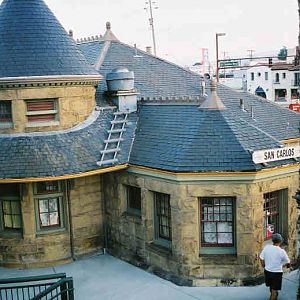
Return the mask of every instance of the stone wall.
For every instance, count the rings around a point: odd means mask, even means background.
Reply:
[[[0,127],[0,133],[38,132],[60,130],[70,128],[86,120],[95,107],[95,86],[58,86],[56,87],[23,88],[9,89],[5,90],[0,88],[0,100],[7,100],[12,101],[12,106],[13,124],[11,128]],[[40,99],[57,99],[59,115],[58,120],[58,124],[52,124],[50,123],[46,126],[39,126],[29,127],[27,126],[26,107],[26,100],[38,100]]]
[[[156,272],[164,274],[168,278],[177,277],[185,279],[195,285],[206,285],[237,284],[244,284],[262,274],[258,256],[264,245],[263,211],[264,193],[288,188],[287,217],[288,221],[286,248],[291,258],[296,258],[296,228],[297,214],[296,203],[292,198],[298,186],[298,173],[279,175],[272,173],[264,179],[240,181],[237,177],[227,181],[216,180],[211,182],[202,177],[198,181],[184,182],[156,178],[152,176],[133,174],[123,171],[116,173],[106,174],[104,179],[106,208],[108,232],[108,247],[113,254],[138,265],[147,265]],[[214,255],[202,254],[200,245],[201,237],[199,215],[199,198],[209,196],[225,196],[236,197],[236,254],[230,255]],[[172,222],[172,248],[168,249],[156,244],[154,240],[154,224],[153,191],[170,194],[170,198]],[[126,199],[123,185],[133,185],[141,188],[142,194],[142,212],[140,218],[131,215],[126,212]]]
[[[0,265],[8,267],[45,267],[68,262],[75,258],[93,253],[103,248],[103,220],[101,198],[101,176],[91,176],[85,178],[75,179],[71,182],[69,191],[70,197],[70,203],[67,199],[68,190],[64,194],[63,204],[64,210],[64,228],[47,232],[38,232],[37,228],[33,190],[33,183],[27,184],[21,200],[21,205],[23,225],[22,232],[17,233],[7,232],[0,232]]]
[[[104,220],[103,213],[102,197],[101,176],[91,176],[89,177],[85,177],[74,180],[74,185],[71,185],[70,195],[71,197],[71,205],[72,223],[74,242],[74,255],[77,257],[102,250],[104,244],[103,223]]]

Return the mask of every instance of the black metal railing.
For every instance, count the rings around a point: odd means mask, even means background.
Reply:
[[[50,275],[36,276],[18,278],[0,279],[0,300],[74,300],[74,296],[73,279],[70,277],[66,277],[66,273],[64,273]]]

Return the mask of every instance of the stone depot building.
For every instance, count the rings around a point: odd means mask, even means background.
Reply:
[[[297,204],[293,198],[299,185],[299,127],[300,115],[261,98],[244,92],[236,92],[226,87],[204,79],[183,68],[120,42],[112,32],[108,22],[105,35],[93,37],[76,42],[63,28],[42,0],[4,0],[0,9],[0,264],[5,267],[43,267],[66,263],[83,256],[105,250],[118,257],[185,284],[199,285],[209,283],[232,282],[244,284],[262,275],[258,254],[273,232],[279,232],[284,236],[286,249],[292,259],[296,256],[296,238]]]

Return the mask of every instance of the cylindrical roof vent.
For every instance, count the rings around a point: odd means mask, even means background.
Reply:
[[[127,68],[123,67],[118,67],[111,72],[107,74],[106,78],[108,89],[109,92],[124,91],[129,91],[134,89],[134,72],[128,70]]]

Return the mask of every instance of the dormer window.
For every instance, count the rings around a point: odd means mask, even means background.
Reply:
[[[0,123],[11,123],[12,121],[12,114],[11,101],[6,101],[0,100]]]
[[[58,126],[58,110],[57,99],[42,99],[40,100],[30,100],[26,101],[27,110],[27,114],[28,125],[26,126],[36,126],[34,125],[40,126],[55,125],[56,122]]]

